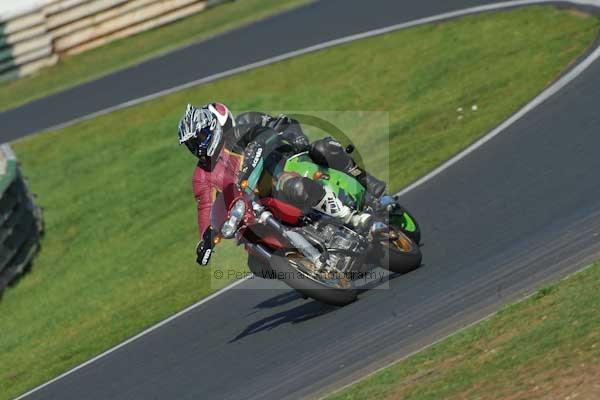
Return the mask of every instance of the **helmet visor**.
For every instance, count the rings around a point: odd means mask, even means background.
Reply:
[[[212,136],[212,132],[209,127],[204,127],[199,129],[196,133],[195,139],[199,145],[208,146],[209,143]]]

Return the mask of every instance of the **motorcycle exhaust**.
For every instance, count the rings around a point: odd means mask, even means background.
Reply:
[[[262,246],[258,244],[250,243],[246,243],[247,248],[258,256],[262,258],[266,261],[270,261],[272,257],[272,255]]]
[[[269,226],[275,230],[288,240],[295,247],[308,259],[316,265],[321,265],[321,253],[308,241],[304,237],[298,233],[288,229],[273,217],[271,213],[267,211],[263,211],[260,215],[259,222]]]

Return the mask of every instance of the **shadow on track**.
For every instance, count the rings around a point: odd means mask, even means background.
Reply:
[[[289,323],[294,324],[303,322],[319,316],[327,314],[339,308],[339,307],[329,305],[312,300],[285,311],[274,314],[257,321],[249,325],[239,334],[234,338],[229,341],[229,343],[235,342],[245,337],[262,331],[275,329],[278,326]],[[268,309],[278,307],[298,300],[302,300],[302,296],[294,290],[290,290],[272,297],[254,306],[254,309]],[[382,281],[373,281],[356,289],[359,294],[369,291],[381,285]],[[386,278],[390,281],[395,279],[404,275],[399,273],[392,273]],[[247,315],[255,314],[254,312]]]
[[[272,297],[254,306],[254,309],[261,309],[274,308],[298,300],[302,299],[302,297],[297,291],[293,290],[286,290],[285,292],[278,295]]]
[[[247,326],[244,330],[228,343],[232,343],[245,337],[262,331],[274,329],[279,326],[288,323],[297,324],[328,313],[337,309],[338,307],[328,305],[315,301],[311,301],[288,310],[268,316]],[[292,300],[284,301],[286,302],[301,298],[297,293],[290,292],[296,296]],[[271,299],[276,299],[285,295],[290,295],[285,293],[277,296]]]
[[[362,285],[356,287],[356,292],[357,290],[358,295],[372,290],[385,284],[386,280],[388,283],[396,279],[404,276],[409,274],[414,271],[406,273],[397,273],[391,272],[386,276],[385,280],[375,280]],[[419,268],[423,268],[424,264],[419,267]]]

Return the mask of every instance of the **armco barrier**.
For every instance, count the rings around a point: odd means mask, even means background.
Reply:
[[[48,14],[49,28],[54,38],[54,52],[59,53],[78,53],[114,40],[156,27],[204,10],[206,2],[195,0],[131,0],[127,1],[107,0],[94,0],[80,5],[58,14]],[[57,25],[56,18],[63,21],[71,21],[61,25]],[[102,4],[114,6],[110,8],[100,8]],[[70,17],[65,18],[68,12]],[[115,3],[121,4],[114,7]]]
[[[8,284],[12,282],[26,270],[39,247],[39,241],[42,231],[42,222],[40,209],[35,204],[32,196],[29,192],[23,177],[20,172],[16,158],[8,145],[1,145],[0,150],[0,295]]]
[[[160,26],[202,11],[206,8],[232,0],[20,0],[11,4],[8,12],[0,2],[0,81],[30,74],[44,67],[56,63],[59,55],[78,53],[104,44],[108,42]]]
[[[57,60],[52,45],[52,37],[46,27],[46,19],[39,2],[35,2],[10,14],[0,15],[0,81],[14,78],[32,73],[43,67],[54,64]]]

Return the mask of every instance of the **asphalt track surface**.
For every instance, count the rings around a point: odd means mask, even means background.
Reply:
[[[398,1],[324,0],[251,26],[247,28],[233,31],[211,40],[187,47],[103,78],[54,95],[49,96],[15,109],[0,113],[0,142],[9,141],[118,104],[234,68],[323,42],[349,35],[445,12],[482,4],[486,1],[469,0],[451,1],[445,0],[408,2]]]
[[[479,148],[426,182],[403,195],[402,202],[417,215],[424,233],[424,267],[410,274],[392,279],[388,290],[372,290],[361,293],[357,302],[343,308],[333,308],[300,298],[291,290],[257,290],[258,281],[249,280],[222,294],[123,347],[25,397],[29,399],[278,399],[310,397],[325,393],[399,357],[405,356],[496,310],[499,305],[528,293],[540,283],[558,279],[600,257],[600,158],[597,153],[600,146],[600,62],[595,62],[562,90]],[[186,54],[160,59],[1,115],[2,131],[8,122],[15,134],[22,135],[190,79],[243,63],[348,34],[482,4],[479,0],[409,2],[352,0],[320,2],[187,49]],[[200,67],[203,72],[191,72],[187,66],[203,58],[203,48],[224,56]],[[26,117],[33,108],[41,112],[37,118]],[[255,44],[256,39],[270,45]]]

